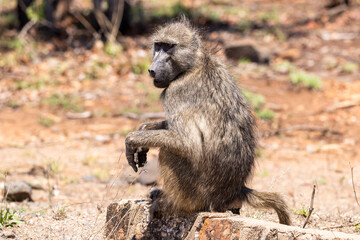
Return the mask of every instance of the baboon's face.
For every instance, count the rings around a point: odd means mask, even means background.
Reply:
[[[165,88],[167,87],[182,74],[188,71],[195,66],[198,57],[200,42],[200,40],[195,30],[192,30],[187,24],[173,23],[159,29],[155,33],[152,38],[154,43],[152,49],[153,57],[153,61],[149,69],[150,76],[154,79],[154,85],[159,88]]]
[[[154,56],[153,61],[151,65],[148,70],[151,76],[154,80],[154,85],[159,88],[165,88],[169,86],[171,81],[175,79],[181,72],[181,71],[174,61],[173,56],[176,51],[177,44],[173,43],[163,42],[155,42],[153,48],[154,46]]]

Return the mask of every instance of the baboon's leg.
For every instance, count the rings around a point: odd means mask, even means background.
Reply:
[[[171,209],[166,209],[171,207],[170,206],[169,204],[166,205],[165,203],[169,203],[166,200],[163,191],[159,189],[155,189],[150,192],[149,197],[151,200],[151,205],[149,211],[149,220],[153,219],[154,218],[160,218],[163,212]]]

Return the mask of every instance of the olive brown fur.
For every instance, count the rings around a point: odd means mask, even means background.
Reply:
[[[153,194],[153,211],[172,214],[184,214],[202,211],[224,211],[232,209],[240,209],[244,201],[254,208],[271,208],[276,211],[282,224],[291,224],[288,208],[284,200],[278,193],[260,192],[247,188],[246,184],[253,170],[256,144],[255,121],[251,108],[223,64],[203,46],[198,31],[184,18],[179,21],[167,24],[156,30],[153,36],[153,61],[149,71],[155,86],[164,89],[161,96],[166,115],[166,121],[145,123],[136,131],[129,133],[126,138],[126,156],[130,165],[136,171],[145,164],[147,151],[151,147],[160,147],[159,160],[163,182],[163,189]]]

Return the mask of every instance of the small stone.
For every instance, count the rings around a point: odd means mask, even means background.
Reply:
[[[35,176],[47,176],[49,173],[47,169],[45,167],[37,165],[34,165],[29,171],[27,174]]]
[[[13,201],[20,202],[26,200],[32,201],[32,196],[31,198],[32,190],[32,186],[27,183],[23,181],[19,182],[8,182],[5,184],[4,191],[4,199],[5,197],[7,201]]]
[[[260,48],[255,42],[251,41],[243,41],[245,42],[240,42],[236,44],[230,45],[226,47],[225,48],[225,54],[227,58],[232,59],[237,61],[243,59],[247,59],[253,62],[267,64],[270,62],[271,57],[269,53],[263,49]]]
[[[83,177],[82,176],[82,180],[86,182],[97,182],[98,180],[98,178],[94,176],[90,175],[88,175]]]
[[[66,117],[70,119],[83,119],[90,118],[92,117],[92,113],[90,111],[86,111],[84,112],[79,112],[81,113],[73,112],[68,112],[66,113]]]
[[[102,143],[107,143],[111,142],[112,139],[110,135],[96,135],[95,137],[95,141]]]

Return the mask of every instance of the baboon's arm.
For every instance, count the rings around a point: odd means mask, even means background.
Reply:
[[[148,122],[141,125],[138,130],[142,131],[147,130],[154,130],[167,129],[168,127],[168,123],[165,119],[164,121],[160,121]]]
[[[164,121],[157,121],[145,123],[140,126],[138,130],[141,131],[155,130],[166,129],[168,128],[168,123],[165,119]],[[149,150],[149,148],[144,147],[140,147],[136,149],[134,157],[135,157],[135,162],[138,166],[139,167],[143,167],[147,161],[147,153]],[[129,164],[132,166],[134,165]],[[137,170],[135,169],[134,169],[135,171]]]
[[[181,156],[187,152],[185,143],[181,139],[175,132],[167,130],[150,130],[146,131],[135,131],[128,134],[125,141],[126,149],[126,156],[130,166],[136,171],[137,171],[136,161],[135,156],[136,150],[141,147],[142,148],[159,147],[175,153]]]

